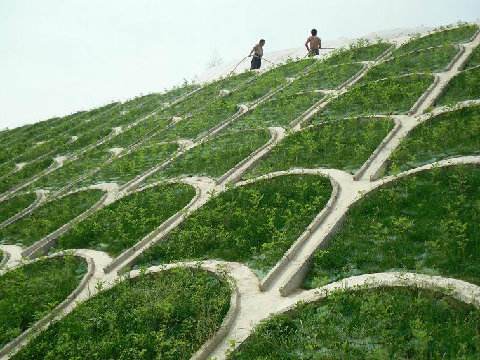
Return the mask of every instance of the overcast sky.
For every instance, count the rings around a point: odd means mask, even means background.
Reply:
[[[149,0],[41,0],[0,0],[0,128],[13,127],[135,96],[165,89],[204,72],[211,60],[220,58],[227,62],[243,58],[260,36],[267,39],[267,51],[279,50],[303,45],[310,28],[317,27],[322,38],[358,37],[371,32],[401,27],[434,26],[463,21],[476,21],[480,15],[480,0],[260,0],[179,0],[175,1]]]

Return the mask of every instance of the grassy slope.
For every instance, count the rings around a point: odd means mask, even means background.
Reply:
[[[443,31],[439,31],[432,34],[414,39],[408,42],[395,51],[395,55],[402,54],[421,49],[444,45],[468,42],[478,29],[478,25],[465,25],[467,26],[462,26],[452,29],[448,29]]]
[[[57,240],[56,249],[88,248],[105,251],[112,255],[116,256],[126,249],[132,246],[170,217],[188,204],[195,194],[195,190],[191,186],[183,184],[167,184],[153,187],[133,194],[121,199],[97,212],[82,222],[76,225]]]
[[[286,170],[294,168],[335,168],[353,172],[361,167],[375,149],[392,128],[394,123],[390,120],[384,119],[373,120],[369,119],[348,119],[311,127],[291,135],[285,139],[249,171],[247,177],[249,178],[280,170]]]
[[[371,82],[364,84],[355,86],[345,94],[335,99],[325,107],[316,119],[321,121],[330,118],[338,118],[358,116],[364,116],[376,114],[400,114],[408,112],[419,98],[433,82],[433,77],[430,75],[412,75],[404,77],[390,78],[376,82]]]
[[[29,206],[35,201],[36,197],[35,193],[29,193],[25,194],[21,194],[7,200],[0,202],[0,223],[10,218]]]
[[[344,225],[331,240],[327,249],[317,251],[312,264],[312,268],[305,282],[305,287],[312,288],[353,275],[387,271],[397,269],[447,276],[465,280],[480,285],[480,264],[479,260],[480,248],[480,209],[478,201],[480,197],[480,166],[459,166],[449,168],[440,168],[401,179],[369,194],[350,209]]]
[[[19,243],[25,246],[29,246],[60,227],[85,211],[95,204],[102,196],[103,192],[99,190],[88,190],[79,192],[54,200],[43,205],[27,216],[14,223],[0,230],[0,243],[14,244]]]
[[[451,80],[447,86],[446,89],[440,98],[436,103],[436,105],[453,105],[458,102],[469,100],[478,100],[480,97],[480,68],[472,68],[474,69],[467,70],[460,73]]]
[[[229,308],[231,291],[228,284],[211,274],[203,271],[188,269],[175,269],[152,275],[145,275],[131,280],[127,280],[83,303],[63,319],[51,326],[16,355],[12,359],[72,359],[80,357],[87,359],[164,359],[168,360],[189,359],[200,346],[216,332]]]
[[[180,176],[208,176],[214,178],[218,178],[232,168],[238,163],[260,147],[267,143],[270,138],[270,133],[266,130],[247,130],[245,131],[229,131],[218,136],[202,144],[187,152],[173,162],[163,170],[155,174],[146,181],[150,182],[154,182],[162,179]]]
[[[331,56],[326,59],[325,64],[330,65],[346,64],[349,63],[365,61],[372,61],[376,59],[388,49],[391,45],[387,43],[380,42],[375,44],[370,44],[363,42],[356,43],[358,44],[353,44],[350,48],[342,49],[335,51]]]
[[[0,348],[19,335],[34,323],[46,315],[61,302],[77,287],[86,271],[86,264],[84,260],[76,257],[69,256],[42,260],[10,271],[0,277]]]
[[[143,254],[137,263],[141,265],[167,263],[184,260],[221,259],[229,261],[245,262],[259,273],[263,274],[272,268],[324,206],[330,197],[332,189],[328,178],[306,175],[304,176],[284,176],[229,190],[212,199],[199,210],[192,214],[184,223],[174,230],[162,241]]]
[[[396,57],[371,69],[362,80],[362,82],[371,81],[394,76],[398,76],[410,73],[431,73],[444,71],[453,58],[459,51],[457,48],[451,45],[444,46],[429,50],[424,50],[411,54]]]
[[[44,160],[36,161],[31,163],[27,163],[22,169],[11,174],[5,177],[0,179],[0,194],[16,186],[21,185],[53,164],[53,160],[49,158]]]
[[[392,154],[390,158],[389,173],[396,173],[453,156],[480,154],[480,109],[479,105],[443,114],[436,117],[432,118],[418,126],[402,141],[400,145]]]
[[[279,359],[417,359],[475,359],[480,351],[478,329],[480,325],[480,312],[471,305],[467,305],[442,294],[419,289],[393,288],[389,289],[362,290],[351,292],[336,293],[319,302],[300,305],[288,313],[277,315],[259,325],[251,335],[229,359]]]

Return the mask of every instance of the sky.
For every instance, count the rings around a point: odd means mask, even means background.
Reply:
[[[170,88],[205,72],[210,64],[220,61],[227,63],[242,59],[261,36],[267,40],[266,52],[302,46],[311,28],[316,27],[323,39],[356,38],[372,32],[406,27],[437,26],[464,21],[477,21],[480,15],[480,0],[474,0],[276,0],[104,0],[100,1],[86,0],[0,0],[0,129],[10,128],[103,105],[108,103]]]

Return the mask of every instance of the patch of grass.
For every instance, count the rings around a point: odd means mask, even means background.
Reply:
[[[474,359],[480,351],[478,336],[478,329],[480,325],[480,312],[471,305],[464,304],[446,295],[422,289],[394,288],[381,288],[373,290],[364,289],[355,291],[334,293],[324,300],[308,304],[302,304],[285,314],[276,315],[260,324],[245,342],[228,359],[396,359]]]
[[[439,168],[397,180],[369,194],[350,209],[344,225],[331,240],[327,249],[317,251],[312,263],[312,267],[304,285],[308,288],[314,288],[344,278],[355,275],[388,271],[397,269],[457,278],[480,285],[480,264],[479,260],[480,248],[480,213],[478,201],[480,197],[480,166],[458,166],[446,168]]]
[[[324,109],[315,119],[321,121],[332,118],[338,118],[364,116],[376,114],[403,114],[408,112],[419,98],[426,91],[433,81],[433,76],[421,74],[423,75],[412,75],[400,77],[396,77],[355,86],[345,94],[335,99],[328,105]]]
[[[292,134],[286,138],[248,172],[247,177],[251,178],[276,171],[298,168],[333,168],[345,170],[353,173],[360,168],[383,139],[393,127],[393,122],[389,119],[360,119],[343,120],[314,126]]]
[[[235,114],[238,110],[237,103],[230,101],[229,96],[227,96],[206,104],[201,110],[195,113],[190,117],[184,117],[183,119],[167,130],[159,134],[159,138],[165,141],[183,139],[194,139],[203,135],[210,129],[224,121],[231,116]]]
[[[480,47],[477,46],[473,51],[471,55],[466,64],[465,69],[469,69],[480,65]]]
[[[376,66],[369,70],[364,78],[362,78],[362,82],[366,82],[390,77],[394,76],[398,76],[410,73],[427,73],[440,72],[445,70],[459,50],[454,45],[446,45],[432,49],[419,51],[412,54],[396,56],[388,61]]]
[[[137,262],[138,266],[189,260],[220,259],[246,263],[261,276],[270,270],[326,204],[332,191],[330,182],[327,178],[311,175],[299,176],[293,175],[280,177],[229,190],[212,199],[200,209],[192,214],[184,223],[174,230],[163,240],[144,253]]]
[[[32,178],[36,175],[45,170],[53,164],[53,160],[50,158],[42,160],[32,162],[27,164],[20,170],[14,172],[5,177],[0,179],[0,193],[5,192],[16,186],[18,186],[26,182]]]
[[[88,184],[106,182],[115,182],[122,184],[129,181],[153,167],[159,165],[175,152],[178,148],[178,144],[174,143],[154,143],[141,146],[136,150],[117,159],[102,168],[97,172],[82,182],[84,185]]]
[[[91,172],[95,171],[106,161],[113,156],[113,154],[100,148],[95,148],[81,155],[78,159],[72,160],[68,160],[59,168],[45,176],[41,177],[28,188],[33,189],[45,189],[54,190],[59,189],[75,181],[80,177]]]
[[[474,106],[461,109],[456,111],[448,112],[432,118],[413,129],[408,136],[402,141],[400,145],[392,154],[390,158],[389,173],[393,174],[447,158],[455,156],[480,154],[480,106]]]
[[[21,194],[7,200],[0,202],[0,223],[10,218],[29,206],[37,199],[35,193],[27,193],[25,194]]]
[[[98,360],[109,359],[189,359],[218,329],[230,306],[230,287],[226,282],[211,274],[204,271],[189,269],[174,269],[123,281],[111,289],[102,292],[79,306],[62,320],[53,324],[11,359],[71,359],[79,357]]]
[[[478,68],[474,68],[470,70],[463,71],[457,75],[450,81],[441,97],[436,103],[436,105],[453,105],[461,101],[472,100],[476,100],[480,98],[480,67]]]
[[[194,148],[185,153],[165,168],[148,179],[148,182],[154,182],[163,179],[181,176],[208,176],[214,178],[218,178],[232,168],[238,163],[260,147],[269,141],[270,137],[269,131],[265,130],[257,130],[233,131],[229,130]]]
[[[85,220],[77,224],[58,239],[55,249],[69,249],[86,248],[103,251],[115,256],[134,245],[145,236],[159,226],[170,217],[186,206],[195,195],[195,191],[191,186],[183,184],[165,184],[146,189],[140,192],[136,192],[113,203],[95,213]]]
[[[370,43],[366,40],[360,40],[349,47],[336,50],[324,61],[325,64],[330,65],[336,65],[343,64],[366,61],[374,61],[388,49],[392,45],[384,42],[380,42],[373,44]]]
[[[102,197],[103,192],[99,190],[89,190],[71,194],[44,204],[28,215],[0,230],[0,244],[20,244],[25,246],[29,246],[60,227],[85,211],[95,204]]]
[[[232,126],[237,129],[264,128],[274,126],[279,126],[286,127],[299,116],[324,97],[323,93],[313,92],[294,94],[287,90],[281,92],[269,101],[257,107],[250,113],[237,120]]]
[[[415,37],[410,41],[406,43],[396,50],[394,51],[395,55],[408,53],[409,52],[436,46],[465,43],[469,41],[478,29],[478,25],[465,25],[450,29],[442,28],[438,29],[444,31],[438,31],[429,35],[420,37],[420,36]]]
[[[363,68],[363,65],[355,63],[349,64],[343,64],[336,66],[325,66],[322,62],[320,66],[317,67],[306,75],[292,83],[289,87],[297,91],[307,91],[335,89],[351,78]]]
[[[36,322],[45,316],[67,297],[78,285],[86,272],[87,266],[83,259],[71,256],[65,256],[41,260],[9,271],[0,277],[0,348],[17,337]]]

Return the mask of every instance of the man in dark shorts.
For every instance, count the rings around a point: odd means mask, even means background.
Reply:
[[[265,44],[265,40],[261,39],[258,44],[255,45],[252,49],[249,55],[249,57],[254,56],[252,57],[251,66],[251,70],[261,69],[261,60],[263,56],[263,47]]]
[[[317,30],[312,28],[311,32],[311,36],[309,36],[305,44],[306,47],[308,52],[308,55],[311,56],[319,55],[319,50],[321,47],[321,40],[317,35]]]

